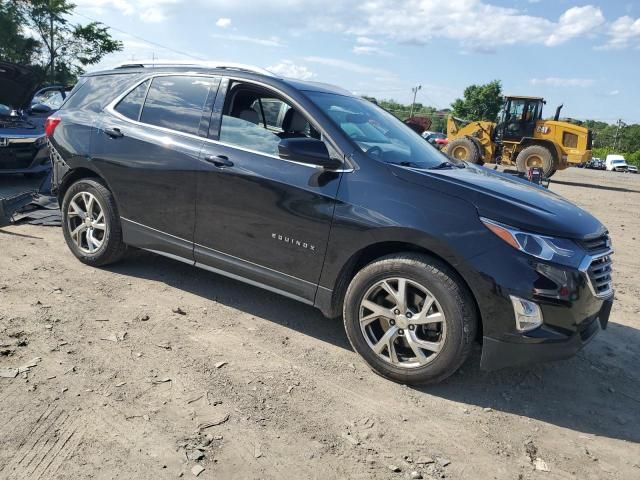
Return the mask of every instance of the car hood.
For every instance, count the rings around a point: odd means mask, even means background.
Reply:
[[[435,170],[422,170],[392,166],[394,173],[404,180],[423,185],[431,189],[469,201],[475,206],[480,216],[529,231],[547,235],[576,239],[590,238],[604,234],[607,230],[595,217],[562,197],[544,188],[517,177],[469,164],[466,168],[454,168]]]
[[[0,103],[14,109],[23,109],[29,107],[31,101],[39,83],[37,76],[34,71],[26,67],[11,63],[5,62],[0,62]]]

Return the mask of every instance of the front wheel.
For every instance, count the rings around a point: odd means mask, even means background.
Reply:
[[[351,344],[375,372],[391,380],[409,384],[437,383],[455,372],[470,354],[477,327],[477,315],[473,300],[466,286],[451,269],[436,259],[423,255],[406,253],[387,256],[369,264],[356,275],[349,286],[345,297],[343,314],[346,332]]]
[[[94,266],[102,266],[116,262],[125,254],[126,246],[122,240],[122,232],[116,204],[113,196],[106,186],[99,181],[92,179],[82,179],[71,185],[65,194],[62,202],[63,228],[64,237],[69,248],[80,261],[86,264]]]

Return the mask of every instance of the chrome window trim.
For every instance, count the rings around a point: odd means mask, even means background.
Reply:
[[[343,164],[348,164],[348,168],[338,169],[323,169],[322,167],[286,159],[255,150],[201,136],[175,130],[146,123],[139,121],[144,107],[144,102],[139,114],[138,120],[134,120],[121,114],[115,110],[116,105],[125,97],[144,82],[151,79],[145,97],[145,101],[152,83],[153,78],[159,77],[176,76],[186,76],[191,77],[196,76],[210,78],[228,78],[228,79],[257,85],[263,88],[274,90],[284,98],[291,102],[294,106],[304,112],[307,118],[311,118],[303,108],[296,102],[287,95],[275,89],[271,86],[254,80],[220,74],[209,74],[193,72],[181,72],[177,73],[162,73],[150,74],[142,77],[131,87],[118,96],[103,109],[105,111],[123,121],[137,125],[154,129],[164,132],[178,135],[216,145],[220,145],[259,155],[302,166],[316,170],[323,170],[336,173],[352,173],[355,169],[351,163],[329,135],[321,127],[317,126],[317,122],[310,120],[314,126],[331,144],[341,155]]]
[[[613,280],[611,280],[609,287],[605,292],[597,293],[589,275],[588,271],[593,261],[597,260],[604,257],[612,255],[614,252],[613,248],[606,251],[593,255],[586,255],[581,262],[578,268],[581,273],[585,276],[588,285],[591,292],[596,298],[605,299],[610,297],[613,293]]]

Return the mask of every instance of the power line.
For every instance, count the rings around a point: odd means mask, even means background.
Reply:
[[[72,15],[77,15],[93,22],[99,23],[105,26],[109,29],[113,30],[149,44],[184,56],[197,60],[205,60],[204,58],[193,55],[161,44],[130,33],[118,28],[112,26],[83,14],[74,11]]]

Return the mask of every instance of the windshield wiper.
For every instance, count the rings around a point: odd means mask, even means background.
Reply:
[[[416,163],[408,161],[402,161],[396,162],[390,161],[386,161],[386,163],[406,167],[416,168],[420,168]]]
[[[433,167],[429,167],[430,170],[446,169],[455,168],[465,168],[465,167],[464,163],[458,165],[453,163],[449,161],[444,161],[439,164]]]

